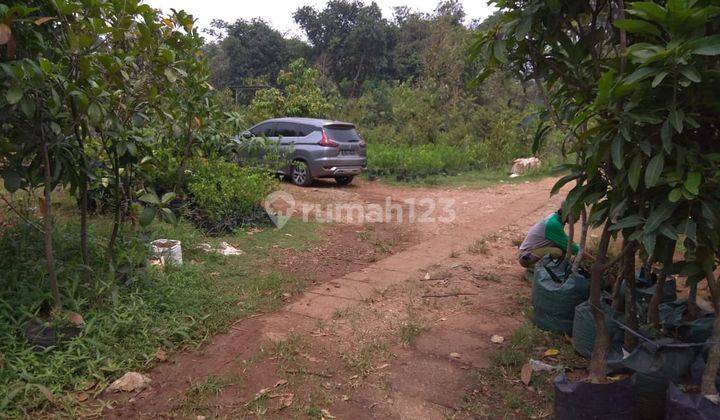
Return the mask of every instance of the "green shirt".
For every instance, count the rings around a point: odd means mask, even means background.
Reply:
[[[520,247],[520,251],[530,251],[541,248],[548,247],[557,247],[564,251],[566,250],[569,239],[564,230],[563,225],[558,214],[553,213],[533,226],[528,233]],[[571,249],[572,253],[576,255],[579,251],[579,246],[576,244],[572,244]]]
[[[546,221],[544,234],[545,238],[553,243],[563,250],[567,249],[569,238],[565,232],[562,223],[558,214],[554,212]],[[571,246],[572,253],[576,255],[579,251],[579,246],[574,243]]]

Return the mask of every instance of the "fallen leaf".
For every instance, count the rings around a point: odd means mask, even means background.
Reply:
[[[341,397],[342,401],[346,401],[350,400],[350,397],[346,395],[342,395]]]
[[[454,359],[459,359],[461,358],[461,354],[455,352],[451,352],[449,356]]]
[[[43,17],[34,21],[34,24],[38,26],[39,26],[49,21],[57,19],[56,17]]]
[[[78,402],[83,402],[88,400],[90,395],[84,392],[80,392],[82,393],[77,394],[76,398]]]
[[[288,383],[288,381],[283,379],[281,379],[276,382],[274,386],[276,388],[284,385]]]
[[[496,344],[500,344],[504,342],[505,338],[499,335],[493,335],[491,338],[491,342]]]
[[[430,274],[431,273],[427,272],[424,277],[425,280],[429,280],[430,278]]]
[[[546,350],[544,354],[544,355],[548,357],[555,356],[559,355],[560,351],[557,349],[551,348],[547,350]]]
[[[386,363],[386,364],[381,365],[376,368],[377,370],[381,370],[386,368],[390,365]]]
[[[522,366],[521,373],[521,381],[528,387],[530,383],[533,370],[532,366],[528,363],[526,363]]]
[[[332,415],[330,413],[327,409],[321,409],[321,413],[323,418],[330,419],[334,419],[336,418]]]

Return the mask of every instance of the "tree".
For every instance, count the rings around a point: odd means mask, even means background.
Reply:
[[[275,81],[280,70],[286,67],[289,63],[298,58],[309,58],[310,47],[304,42],[296,39],[286,38],[278,31],[274,29],[261,19],[248,20],[240,19],[232,23],[214,20],[213,26],[220,35],[219,39],[206,47],[213,72],[213,85],[219,88],[244,85],[248,79],[264,76]]]
[[[287,69],[281,71],[276,81],[278,88],[263,89],[257,92],[250,106],[250,119],[254,122],[258,122],[264,119],[289,116],[327,118],[331,117],[331,112],[335,106],[333,102],[336,92],[324,92],[320,87],[319,80],[321,76],[317,70],[306,66],[306,62],[302,59],[298,59],[289,65]]]
[[[716,189],[718,158],[717,96],[710,93],[717,82],[717,57],[720,53],[720,9],[708,1],[675,0],[631,3],[626,12],[623,0],[563,3],[537,0],[525,2],[495,1],[503,12],[500,24],[481,34],[473,50],[486,65],[482,77],[497,68],[507,68],[537,83],[547,105],[546,119],[565,132],[570,147],[577,155],[577,162],[569,166],[570,174],[559,181],[553,191],[570,182],[577,182],[565,199],[564,214],[576,214],[587,206],[591,208],[588,222],[602,229],[599,254],[592,270],[591,299],[597,334],[590,366],[590,379],[598,380],[605,375],[605,361],[608,339],[599,302],[608,245],[612,235],[622,235],[625,245],[618,261],[624,258],[626,274],[635,260],[634,255],[639,249],[667,273],[684,273],[691,284],[706,278],[715,303],[719,301],[714,273],[718,253],[717,214],[720,207]],[[703,381],[703,394],[715,394],[714,381],[720,359],[720,322],[717,316],[713,344]],[[680,235],[685,237],[686,252],[682,260],[674,262],[670,256]]]
[[[393,33],[389,24],[382,16],[380,8],[374,2],[366,6],[361,1],[330,0],[323,11],[318,11],[309,6],[302,7],[294,13],[294,19],[302,28],[313,46],[316,59],[320,67],[325,69],[335,82],[346,87],[347,92],[352,96],[364,81],[370,77],[385,78],[391,74],[391,52],[394,44]]]

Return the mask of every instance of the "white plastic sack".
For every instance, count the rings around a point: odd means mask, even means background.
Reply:
[[[182,265],[183,263],[181,241],[168,239],[159,239],[151,242],[152,250],[152,257],[162,263],[160,264],[177,265]]]

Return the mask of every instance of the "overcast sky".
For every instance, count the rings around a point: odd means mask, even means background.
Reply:
[[[270,23],[275,28],[288,35],[299,36],[303,34],[295,24],[292,17],[293,12],[304,5],[310,5],[322,10],[328,0],[145,0],[151,6],[165,10],[172,8],[185,10],[195,17],[201,27],[208,27],[210,22],[214,19],[220,19],[231,22],[240,18],[249,19],[259,17]],[[407,5],[418,11],[425,12],[432,12],[440,0],[376,0],[377,4],[382,8],[384,17],[391,18],[393,7]],[[487,0],[461,0],[467,15],[467,21],[488,16],[492,13],[493,9],[487,5]],[[364,0],[367,5],[371,0]]]

